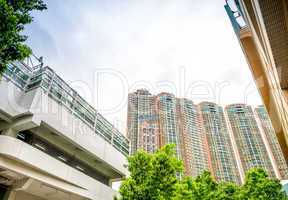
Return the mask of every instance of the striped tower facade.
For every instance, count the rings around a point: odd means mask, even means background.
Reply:
[[[200,117],[200,111],[198,106],[194,104],[191,100],[185,99],[178,99],[177,106],[178,106],[179,120],[178,126],[180,130],[180,136],[182,153],[184,164],[186,171],[186,175],[192,176],[196,176],[200,174],[205,170],[209,170],[209,156],[208,147],[202,125]]]
[[[199,104],[201,110],[201,114],[204,128],[204,131],[206,135],[209,146],[210,153],[211,165],[213,175],[217,181],[224,181],[231,182],[240,183],[240,178],[237,167],[235,155],[233,149],[224,115],[223,108],[215,103],[207,102],[203,102]]]
[[[263,137],[267,142],[267,148],[270,153],[270,158],[273,162],[274,166],[274,171],[275,169],[277,173],[277,177],[280,179],[288,179],[288,168],[283,154],[275,132],[268,114],[264,106],[257,106],[259,107],[255,108],[255,113],[257,117],[259,120],[259,126],[261,130],[262,128]]]
[[[245,173],[252,168],[256,167],[265,169],[268,173],[270,177],[275,177],[275,172],[272,165],[270,158],[269,160],[268,152],[263,140],[252,109],[250,106],[243,104],[230,104],[232,105],[226,106],[226,110],[228,117],[236,143],[238,152],[240,156],[240,162]]]
[[[185,175],[194,177],[200,174],[205,170],[209,170],[212,174],[216,181],[234,182],[238,184],[243,183],[245,173],[250,169],[254,167],[260,167],[266,170],[270,177],[276,177],[280,179],[287,179],[288,173],[288,169],[283,155],[280,148],[275,132],[272,127],[268,115],[263,107],[257,107],[254,112],[250,106],[243,104],[234,104],[226,106],[225,109],[215,103],[205,102],[195,104],[190,100],[182,98],[177,98],[172,94],[163,92],[157,95],[152,95],[146,90],[138,90],[128,95],[128,116],[127,123],[128,133],[131,143],[131,147],[130,151],[133,155],[138,149],[143,149],[148,152],[152,153],[162,146],[168,144],[175,144],[177,157],[183,160]]]

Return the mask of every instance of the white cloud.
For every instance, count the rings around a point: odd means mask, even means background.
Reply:
[[[186,85],[192,84],[196,81],[204,81],[213,86],[218,83],[230,83],[224,87],[220,98],[216,97],[220,104],[243,102],[246,94],[249,94],[249,103],[256,104],[262,103],[254,87],[252,78],[236,37],[223,7],[224,1],[168,0],[153,0],[142,1],[138,0],[110,1],[83,1],[67,0],[60,3],[48,2],[48,13],[36,14],[35,23],[27,30],[31,36],[29,42],[37,54],[43,55],[47,63],[62,75],[63,79],[72,81],[79,80],[85,81],[90,87],[94,87],[94,75],[98,68],[107,68],[119,71],[126,77],[127,83],[130,88],[137,83],[141,82],[154,88],[154,92],[164,89],[170,90],[168,86],[163,86],[164,82],[174,83],[180,96],[184,94],[179,83],[179,67],[185,67]],[[98,86],[98,109],[103,110],[111,108],[121,103],[121,99],[126,98],[129,87],[122,87],[120,80],[114,76],[103,76]],[[125,133],[126,109],[125,101],[122,107],[113,114],[103,113],[110,121],[122,121],[121,130]],[[43,38],[34,36],[37,25],[52,38],[53,42],[46,43]],[[51,50],[46,54],[52,44],[56,48],[54,56]],[[249,85],[249,92],[246,90]]]

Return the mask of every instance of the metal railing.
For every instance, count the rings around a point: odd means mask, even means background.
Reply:
[[[238,0],[232,0],[230,1],[226,0],[226,5],[225,3],[224,7],[231,22],[233,28],[237,36],[239,37],[240,31],[243,27],[246,27],[246,24],[240,4]]]
[[[7,69],[4,73],[4,77],[14,83],[17,87],[26,92],[39,88],[43,89],[49,96],[60,104],[66,107],[72,114],[78,118],[92,129],[96,134],[100,136],[112,145],[119,151],[126,156],[129,154],[129,140],[123,135],[109,122],[92,106],[86,101],[72,88],[53,71],[49,66],[43,67],[30,68],[33,70],[27,70],[27,66],[21,62],[16,62],[8,65]]]

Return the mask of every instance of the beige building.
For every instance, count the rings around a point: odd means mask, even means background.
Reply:
[[[225,110],[227,114],[227,117],[232,134],[233,139],[235,142],[237,155],[239,155],[238,159],[239,165],[240,174],[244,175],[250,169],[259,167],[263,169],[267,172],[270,177],[276,177],[276,173],[279,167],[273,168],[272,161],[269,156],[268,149],[269,146],[264,143],[263,137],[261,137],[260,127],[257,123],[256,117],[254,114],[252,107],[244,104],[232,104],[225,107]],[[272,136],[273,132],[269,131]],[[282,177],[278,177],[279,179],[283,179]],[[286,163],[285,165],[286,169],[287,167]],[[244,177],[241,178],[244,180]]]
[[[18,62],[8,66],[0,83],[0,199],[9,200],[106,200],[111,200],[118,193],[111,188],[114,181],[123,179],[127,173],[127,164],[126,157],[129,151],[129,142],[125,137],[68,85],[49,67],[35,66],[31,68],[23,63]]]
[[[232,139],[232,132],[228,127],[228,121],[225,117],[225,113],[222,107],[214,103],[208,102],[203,102],[199,104],[201,111],[201,119],[203,126],[203,130],[206,136],[208,145],[209,153],[210,151],[209,161],[212,174],[217,181],[225,181],[230,182],[241,183],[241,179],[237,164],[237,160],[234,152],[237,148],[235,147],[233,150]]]
[[[225,8],[234,28],[235,32],[239,39],[240,43],[248,62],[258,88],[270,117],[287,163],[288,155],[288,106],[287,102],[288,94],[288,2],[284,0],[228,0]]]
[[[266,144],[270,158],[271,158],[272,164],[275,169],[276,173],[276,176],[280,179],[288,180],[288,168],[285,159],[284,155],[281,153],[281,149],[274,130],[270,119],[268,114],[265,109],[264,106],[259,106],[255,108],[255,115],[258,117],[254,118],[257,120],[262,137]]]
[[[195,176],[208,169],[208,150],[205,136],[201,129],[200,112],[197,106],[190,100],[177,98],[172,94],[163,92],[157,95],[153,95],[148,91],[144,89],[140,89],[135,92],[129,94],[128,97],[127,134],[131,142],[131,154],[134,154],[137,150],[142,149],[148,152],[153,153],[162,146],[166,144],[175,144],[176,153],[178,158],[183,160],[186,175]]]
[[[286,179],[288,175],[288,168],[283,155],[275,133],[267,113],[263,106],[257,107],[254,113],[251,106],[243,104],[234,104],[226,106],[224,110],[221,106],[211,102],[202,102],[197,105],[188,99],[175,97],[173,94],[163,92],[153,96],[148,90],[141,89],[129,94],[128,99],[128,109],[127,130],[128,136],[131,141],[131,154],[134,154],[137,150],[142,149],[148,152],[152,153],[165,144],[175,144],[177,157],[182,160],[184,165],[185,175],[194,177],[200,174],[205,170],[209,170],[216,181],[234,182],[238,184],[243,183],[245,174],[249,169],[256,167],[260,167],[265,169],[271,177],[276,177],[281,180]]]

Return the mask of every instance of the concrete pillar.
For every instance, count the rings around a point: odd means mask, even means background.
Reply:
[[[16,192],[12,190],[8,190],[4,196],[3,200],[16,200]]]
[[[17,136],[17,134],[18,132],[11,128],[7,129],[6,129],[2,131],[2,135],[10,136],[16,138]]]

